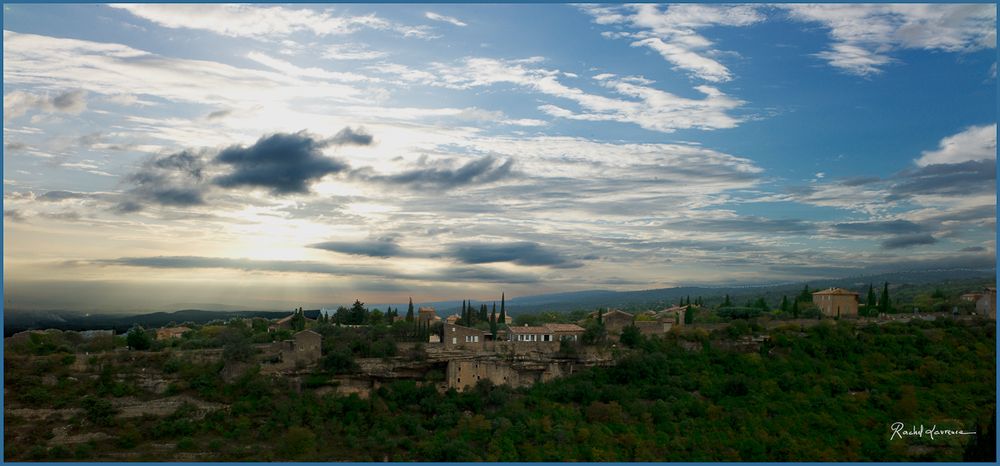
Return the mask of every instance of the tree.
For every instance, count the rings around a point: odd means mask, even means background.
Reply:
[[[723,302],[721,306],[719,307],[731,307],[732,305],[732,303],[728,294],[726,294]]]
[[[414,309],[413,307],[412,296],[409,300],[408,313],[407,311],[406,319],[405,317],[406,322],[413,322],[414,318]]]
[[[690,307],[684,310],[684,321],[685,325],[693,323],[693,311]]]
[[[994,429],[996,425],[996,414],[994,411],[991,421],[986,425],[982,425],[977,422],[976,429],[976,435],[968,443],[963,455],[963,461],[968,462],[988,462],[992,463],[997,460],[996,449],[996,433]]]
[[[500,324],[506,324],[505,302],[505,296],[502,292],[501,307],[499,321]]]
[[[873,285],[870,283],[866,301],[866,314],[869,315],[876,309],[877,302],[876,295],[873,288]]]
[[[789,311],[789,303],[786,295],[783,295],[782,300],[780,304],[780,310],[784,313]]]
[[[293,330],[300,331],[305,329],[305,320],[304,313],[301,308],[299,308],[295,310],[294,309],[292,318],[290,324]]]
[[[356,299],[349,312],[350,320],[352,324],[356,325],[360,325],[365,323],[368,316],[368,312],[363,303],[358,299]]]
[[[603,326],[604,323],[603,320],[604,309],[602,308],[600,309],[599,310],[597,319],[597,323]]]
[[[256,350],[251,343],[249,336],[244,332],[237,329],[227,329],[218,336],[223,345],[222,358],[224,362],[247,362],[251,361],[256,353]]]
[[[889,296],[888,282],[884,282],[884,285],[882,293],[879,298],[879,301],[877,306],[880,313],[886,313],[890,312],[891,306],[891,300]]]
[[[488,309],[485,303],[482,303],[480,309],[478,319],[483,322],[488,322],[489,318],[488,313]]]
[[[129,331],[126,337],[126,342],[129,348],[133,350],[138,350],[142,351],[147,350],[152,346],[152,338],[142,327],[137,325]]]
[[[791,311],[793,318],[798,318],[800,314],[799,303],[798,299],[794,300],[792,304]]]
[[[799,294],[796,300],[802,302],[809,302],[813,299],[809,289],[809,285],[805,284],[803,291]]]
[[[620,336],[620,342],[624,345],[628,347],[633,348],[638,345],[641,339],[641,334],[638,328],[633,324],[631,324],[625,327],[624,327]]]

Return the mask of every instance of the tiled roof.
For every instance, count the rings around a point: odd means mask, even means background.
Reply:
[[[576,324],[554,323],[544,324],[544,327],[552,331],[559,332],[581,332],[585,331],[585,329]]]
[[[530,334],[547,333],[550,331],[547,327],[533,326],[523,326],[519,327],[513,326],[509,328],[511,333],[526,334]]]
[[[814,295],[859,295],[859,293],[854,292],[841,288],[829,288],[829,289],[817,292],[811,293]]]

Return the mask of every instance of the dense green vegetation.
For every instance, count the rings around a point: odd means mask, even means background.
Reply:
[[[848,321],[828,321],[807,329],[789,326],[772,331],[770,340],[748,352],[736,350],[739,339],[759,328],[747,323],[711,334],[702,331],[656,338],[629,335],[631,347],[614,367],[593,368],[559,380],[520,390],[483,383],[468,391],[439,393],[433,386],[407,382],[390,383],[374,391],[369,399],[319,394],[309,387],[324,385],[325,376],[318,374],[297,392],[287,379],[266,377],[253,370],[231,383],[223,383],[218,374],[222,364],[199,364],[167,352],[122,353],[119,365],[103,364],[98,378],[69,381],[65,367],[73,362],[60,354],[7,361],[8,403],[82,408],[68,423],[80,432],[106,432],[113,437],[72,446],[45,446],[52,424],[8,416],[5,428],[7,459],[103,459],[110,452],[144,452],[150,444],[169,444],[178,453],[202,453],[201,459],[236,460],[300,460],[557,461],[561,460],[626,461],[735,460],[962,460],[969,436],[889,440],[891,422],[971,430],[988,424],[995,410],[995,328],[992,322],[937,321],[860,326]],[[115,408],[104,400],[125,396],[152,397],[127,376],[123,381],[115,369],[128,362],[183,375],[170,391],[229,406],[202,417],[192,405],[183,407],[168,417],[115,418]],[[137,455],[139,459],[162,459],[161,454]],[[50,386],[41,384],[47,374],[57,378]],[[329,354],[350,350],[337,346]]]

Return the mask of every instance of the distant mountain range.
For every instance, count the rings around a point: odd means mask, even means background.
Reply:
[[[511,315],[544,311],[563,312],[600,308],[654,308],[674,304],[680,299],[701,297],[709,304],[718,304],[727,293],[735,303],[762,296],[770,302],[777,302],[784,295],[793,296],[799,293],[807,282],[764,285],[750,285],[721,287],[691,286],[633,291],[590,290],[509,298],[506,302],[506,310]],[[56,328],[67,330],[114,329],[118,332],[124,332],[137,323],[147,328],[164,326],[171,322],[178,323],[187,322],[204,323],[212,320],[256,316],[268,318],[278,318],[288,315],[290,310],[247,310],[243,307],[220,304],[204,305],[215,310],[192,309],[136,315],[116,314],[87,314],[71,311],[28,311],[4,310],[4,336],[27,329]],[[808,281],[811,291],[832,287],[841,287],[864,293],[870,283],[878,286],[886,281],[894,286],[907,285],[920,285],[956,282],[971,288],[995,282],[996,269],[951,269],[939,270],[899,272],[823,280]],[[462,301],[415,302],[415,306],[433,306],[441,318],[460,313]],[[385,309],[389,306],[400,309],[401,314],[405,313],[407,304],[368,304],[369,308]],[[306,315],[314,319],[320,311],[311,311]],[[485,301],[475,301],[473,306],[478,306]]]
[[[261,317],[269,319],[286,317],[291,311],[219,311],[189,309],[172,312],[159,312],[138,315],[116,314],[88,314],[71,311],[4,311],[4,337],[25,330],[54,328],[64,330],[112,329],[122,334],[135,325],[140,325],[145,328],[153,328],[188,322],[202,324],[218,319],[225,320],[236,317]],[[318,310],[304,312],[308,318],[316,318],[319,314]]]

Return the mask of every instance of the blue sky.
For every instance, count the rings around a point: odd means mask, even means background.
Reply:
[[[502,288],[515,295],[597,288],[640,289],[690,284],[766,283],[911,269],[995,266],[996,8],[991,4],[765,5],[146,5],[6,5],[4,12],[4,212],[6,304],[7,308],[143,309],[201,302],[264,308],[365,302],[490,298]]]

